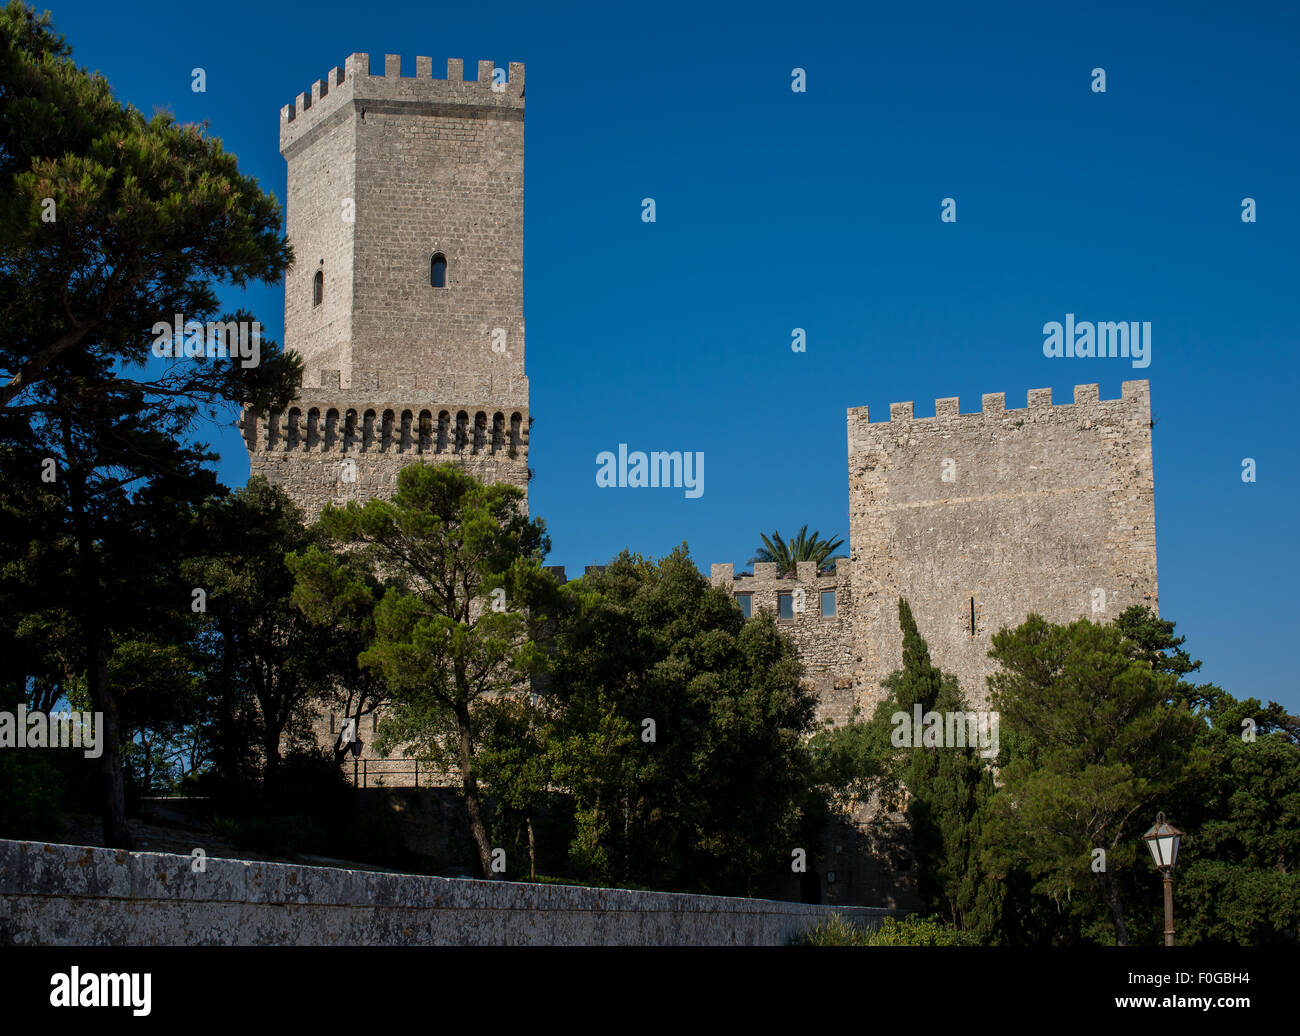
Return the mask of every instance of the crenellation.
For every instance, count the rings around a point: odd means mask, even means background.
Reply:
[[[464,80],[462,60],[449,60],[447,80],[433,78],[433,58],[417,55],[414,75],[403,76],[401,55],[385,54],[381,73],[378,60],[358,51],[281,114],[281,149],[288,165],[287,232],[297,258],[285,284],[285,345],[303,359],[302,379],[291,406],[243,425],[252,470],[285,487],[313,518],[326,502],[390,495],[402,466],[417,461],[454,461],[485,480],[509,482],[527,491],[530,416],[523,333],[523,64],[514,63],[506,90],[492,89],[493,62],[480,62],[480,80]],[[433,282],[434,256],[446,263],[443,284]],[[504,333],[506,350],[493,348]]]
[[[848,411],[851,556],[859,576],[855,604],[854,681],[866,701],[879,701],[881,679],[902,663],[896,608],[898,596],[907,597],[936,664],[956,674],[970,700],[983,701],[991,666],[987,656],[990,635],[1036,611],[1056,623],[1083,616],[1108,621],[1131,603],[1158,607],[1148,383],[1126,382],[1119,400],[1100,400],[1099,385],[1076,386],[1073,404],[1053,405],[1051,389],[1028,390],[1025,410],[1006,410],[1004,393],[984,394],[980,413],[963,415],[937,402],[935,417],[911,421],[903,438],[883,423],[863,423],[860,408]]]
[[[359,120],[365,111],[388,110],[394,105],[419,105],[424,112],[458,113],[464,118],[501,117],[522,118],[524,74],[524,63],[510,62],[505,90],[493,90],[494,61],[478,61],[478,80],[465,80],[463,60],[449,59],[446,79],[434,78],[431,58],[417,56],[415,76],[402,76],[400,55],[385,54],[382,73],[373,71],[369,53],[353,53],[346,58],[342,68],[334,67],[325,79],[314,82],[308,92],[297,95],[295,104],[281,109],[281,150],[286,153],[343,112],[353,112]]]
[[[854,442],[854,431],[867,424],[877,427],[896,421],[916,424],[925,422],[963,420],[984,415],[996,417],[1025,414],[1027,410],[1057,410],[1082,404],[1097,403],[1138,402],[1149,397],[1149,383],[1145,381],[1125,381],[1120,400],[1102,400],[1099,396],[1099,386],[1095,384],[1075,386],[1072,404],[1055,404],[1051,387],[1027,390],[1027,408],[1015,409],[1006,407],[1004,392],[986,393],[981,396],[981,409],[973,413],[961,414],[959,397],[935,398],[935,413],[933,417],[916,417],[913,402],[898,402],[890,404],[888,420],[871,422],[867,405],[847,409],[850,442]]]
[[[463,60],[448,59],[446,79],[434,79],[432,58],[416,56],[414,76],[402,76],[400,56],[385,54],[382,73],[372,72],[370,55],[357,53],[281,111],[281,150],[288,164],[287,229],[298,263],[286,276],[285,344],[303,358],[303,379],[289,408],[242,421],[252,470],[282,485],[313,519],[325,504],[391,496],[402,468],[411,463],[452,461],[481,479],[529,488],[530,399],[524,352],[523,277],[523,63],[510,62],[505,90],[493,88],[494,62],[477,61],[477,79],[467,79]],[[1109,620],[1131,602],[1158,607],[1149,382],[1125,381],[1119,399],[1101,400],[1098,384],[1075,386],[1071,403],[1054,404],[1052,388],[1027,389],[1024,409],[1007,409],[1005,392],[982,394],[978,412],[962,414],[960,397],[935,398],[933,417],[917,417],[913,402],[891,402],[884,420],[872,422],[867,405],[846,410],[850,556],[823,570],[809,561],[780,577],[776,563],[710,565],[710,584],[746,600],[752,614],[768,610],[797,649],[805,682],[817,695],[819,723],[844,723],[869,712],[882,695],[881,681],[902,663],[896,600],[906,596],[937,665],[955,674],[973,704],[985,699],[990,636],[1034,611],[1061,623],[1082,615]]]
[[[368,77],[370,73],[370,57],[369,53],[354,52],[346,57],[344,66],[346,79],[352,81],[360,77]]]
[[[1146,380],[1131,380],[1122,382],[1121,397],[1123,401],[1138,403],[1145,401],[1149,407],[1150,393],[1150,383]]]

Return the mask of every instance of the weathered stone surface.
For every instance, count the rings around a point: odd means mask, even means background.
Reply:
[[[1097,385],[1077,387],[1073,404],[1052,406],[1048,390],[1034,390],[1028,408],[1005,410],[1003,394],[986,395],[981,413],[869,423],[865,407],[849,412],[849,483],[856,681],[870,696],[884,676],[901,665],[901,640],[896,611],[898,596],[907,598],[937,666],[955,673],[975,707],[987,699],[986,678],[995,668],[987,656],[993,634],[1035,612],[1056,623],[1084,617],[1109,622],[1131,603],[1157,607],[1154,494],[1148,382],[1124,382],[1121,400],[1099,400]]]
[[[285,345],[303,358],[305,375],[293,409],[243,426],[252,472],[283,486],[313,519],[326,503],[391,495],[400,468],[414,461],[456,461],[485,481],[506,481],[527,490],[528,385],[524,362],[523,275],[523,64],[511,63],[504,89],[492,89],[492,62],[480,62],[478,81],[463,81],[461,61],[449,62],[447,79],[433,79],[431,59],[417,59],[415,76],[400,76],[400,60],[387,54],[381,73],[368,55],[354,54],[281,113],[280,149],[288,164],[287,233],[296,257],[285,283]],[[447,261],[446,287],[433,287],[429,267],[436,253]],[[319,301],[313,284],[321,276]]]
[[[287,225],[298,263],[286,278],[286,345],[305,359],[304,380],[291,410],[244,424],[252,471],[283,485],[313,518],[325,503],[391,496],[400,468],[415,461],[455,461],[483,480],[528,485],[530,398],[524,359],[523,269],[523,65],[511,63],[504,91],[492,89],[492,62],[479,62],[477,80],[465,81],[463,61],[449,60],[446,79],[434,79],[432,59],[417,57],[414,77],[400,75],[400,61],[355,54],[281,112],[281,150],[288,164]],[[1055,623],[1086,616],[1107,621],[1134,602],[1158,607],[1149,383],[1130,380],[1118,400],[1102,400],[1098,384],[1076,386],[1071,402],[1053,406],[1051,389],[1029,389],[1025,407],[1008,409],[1005,392],[983,394],[979,413],[962,414],[959,398],[936,399],[934,417],[917,417],[913,402],[893,402],[884,421],[870,422],[866,406],[847,411],[850,558],[825,576],[802,564],[793,579],[777,579],[775,564],[755,564],[753,576],[736,575],[733,565],[712,565],[712,584],[750,595],[753,609],[778,609],[781,594],[801,592],[804,608],[780,624],[793,639],[818,702],[818,722],[842,724],[874,710],[882,680],[902,663],[896,599],[907,597],[937,665],[956,674],[974,708],[985,702],[991,635],[1036,611]],[[901,877],[907,847],[868,803],[854,821],[871,839],[872,868],[847,834],[827,831],[812,855],[827,898],[854,894],[879,903],[889,876],[875,866],[882,858]],[[299,869],[296,882],[260,865],[238,864],[244,870],[212,871],[246,893],[250,938],[279,924],[261,905],[316,902],[315,878]],[[361,781],[398,787],[416,784],[413,761],[375,760],[373,716],[357,761]],[[439,932],[489,932],[477,895],[460,882],[455,905],[440,906]],[[423,923],[406,916],[351,920],[351,898],[338,905],[337,928],[411,939]],[[406,879],[357,874],[352,896],[399,911]],[[428,263],[436,251],[448,258],[447,288],[432,288]],[[341,718],[322,711],[316,718],[317,738],[332,746]],[[649,931],[678,915],[657,910],[639,915]],[[549,893],[532,892],[557,917],[568,908]],[[420,771],[420,784],[444,784],[455,775]],[[92,868],[83,880],[95,889],[114,876]],[[183,901],[191,888],[180,873],[168,888]],[[598,939],[610,922],[590,920],[587,936]],[[822,593],[834,593],[835,615],[822,612]],[[505,332],[504,348],[492,348],[495,329]],[[318,271],[324,288],[318,303],[312,291]],[[516,895],[493,884],[491,896]]]
[[[795,579],[776,579],[775,564],[754,564],[754,576],[736,576],[732,565],[712,565],[711,582],[752,596],[752,607],[776,609],[778,594],[804,590],[807,608],[782,624],[793,639],[819,697],[819,719],[845,723],[858,708],[868,717],[881,697],[880,682],[902,663],[896,600],[907,598],[936,665],[955,674],[975,708],[986,702],[991,635],[1035,612],[1056,623],[1083,617],[1109,622],[1131,603],[1158,606],[1149,384],[1130,380],[1118,400],[1100,400],[1097,384],[1076,387],[1073,403],[1053,406],[1050,389],[1029,390],[1025,409],[1006,409],[1004,393],[985,394],[980,413],[961,414],[957,398],[937,399],[935,417],[916,418],[912,402],[891,404],[889,421],[870,423],[866,406],[848,410],[850,564],[840,563],[834,575],[816,575],[809,564],[801,565]],[[820,616],[819,592],[835,589],[836,618]]]
[[[824,907],[776,901],[430,877],[209,858],[204,873],[193,873],[189,857],[0,839],[0,945],[780,945],[807,931],[835,909],[857,924],[872,926],[896,911],[857,907]]]

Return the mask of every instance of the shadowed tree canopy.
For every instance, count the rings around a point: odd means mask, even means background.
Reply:
[[[1002,785],[994,800],[985,863],[995,873],[1006,873],[1009,863],[1023,865],[1035,880],[1034,890],[1083,908],[1090,900],[1110,908],[1116,943],[1126,946],[1129,937],[1119,877],[1142,861],[1141,833],[1182,781],[1193,779],[1206,768],[1206,752],[1196,741],[1197,719],[1176,693],[1176,677],[1153,666],[1116,625],[1097,625],[1083,618],[1067,625],[1054,626],[1034,614],[1018,627],[995,634],[990,655],[1002,668],[989,679],[993,706],[1000,711],[1010,757],[1000,774]],[[1096,866],[1095,850],[1104,850],[1104,868]]]
[[[527,518],[522,489],[506,484],[484,485],[454,463],[432,466],[419,463],[401,469],[393,498],[324,509],[319,526],[339,543],[355,544],[388,582],[374,615],[373,633],[358,659],[362,666],[382,674],[393,699],[393,716],[380,736],[381,747],[408,742],[426,758],[452,759],[459,768],[469,824],[485,879],[494,876],[475,766],[481,706],[489,697],[521,688],[523,679],[545,667],[545,654],[537,639],[539,626],[558,601],[554,579],[540,566],[549,545],[542,521]],[[320,614],[339,613],[348,607],[334,589],[340,585],[332,564],[317,554],[294,561],[299,583],[297,599]]]
[[[286,403],[299,364],[264,340],[259,365],[245,368],[238,359],[178,359],[151,364],[152,327],[177,315],[204,323],[217,317],[213,281],[277,283],[292,261],[276,200],[238,170],[236,159],[198,126],[180,125],[166,112],[149,117],[114,99],[108,81],[77,66],[65,41],[51,30],[48,17],[15,0],[0,11],[0,329],[0,410],[29,413],[133,391],[213,404],[248,402],[256,408]],[[76,379],[75,392],[54,397],[47,384],[57,370]],[[243,311],[220,318],[252,321]]]
[[[789,874],[790,854],[797,841],[809,768],[805,739],[813,724],[815,697],[800,683],[801,665],[793,646],[768,612],[745,620],[731,596],[699,574],[683,545],[657,563],[624,553],[601,572],[587,575],[576,586],[578,605],[557,627],[553,691],[564,704],[556,723],[555,781],[574,794],[578,831],[570,851],[583,873],[598,880],[667,889],[750,895]]]
[[[208,452],[193,440],[197,416],[230,417],[237,403],[259,409],[288,402],[300,364],[263,340],[256,365],[234,355],[155,358],[156,324],[209,323],[217,314],[216,283],[278,282],[292,260],[276,201],[238,171],[236,160],[199,127],[179,125],[165,112],[149,118],[115,100],[107,81],[76,66],[66,43],[27,4],[12,0],[0,12],[0,430],[15,477],[46,493],[47,534],[66,552],[66,605],[77,626],[80,669],[94,710],[104,714],[105,837],[110,845],[128,848],[117,698],[108,671],[112,643],[167,596],[137,589],[154,572],[162,582],[174,581],[180,534],[197,506],[217,491]],[[251,325],[251,315],[239,311],[230,317]]]

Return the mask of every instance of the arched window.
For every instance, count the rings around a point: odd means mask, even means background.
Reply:
[[[433,254],[430,265],[430,275],[431,285],[436,288],[445,288],[447,284],[447,259],[443,253],[438,252]]]
[[[313,306],[317,306],[321,304],[323,297],[323,271],[318,269],[314,274],[312,294]]]

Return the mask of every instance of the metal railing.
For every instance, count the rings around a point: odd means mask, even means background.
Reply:
[[[430,760],[360,758],[352,760],[352,784],[358,788],[375,787],[450,787],[460,784],[459,775],[440,768]]]

